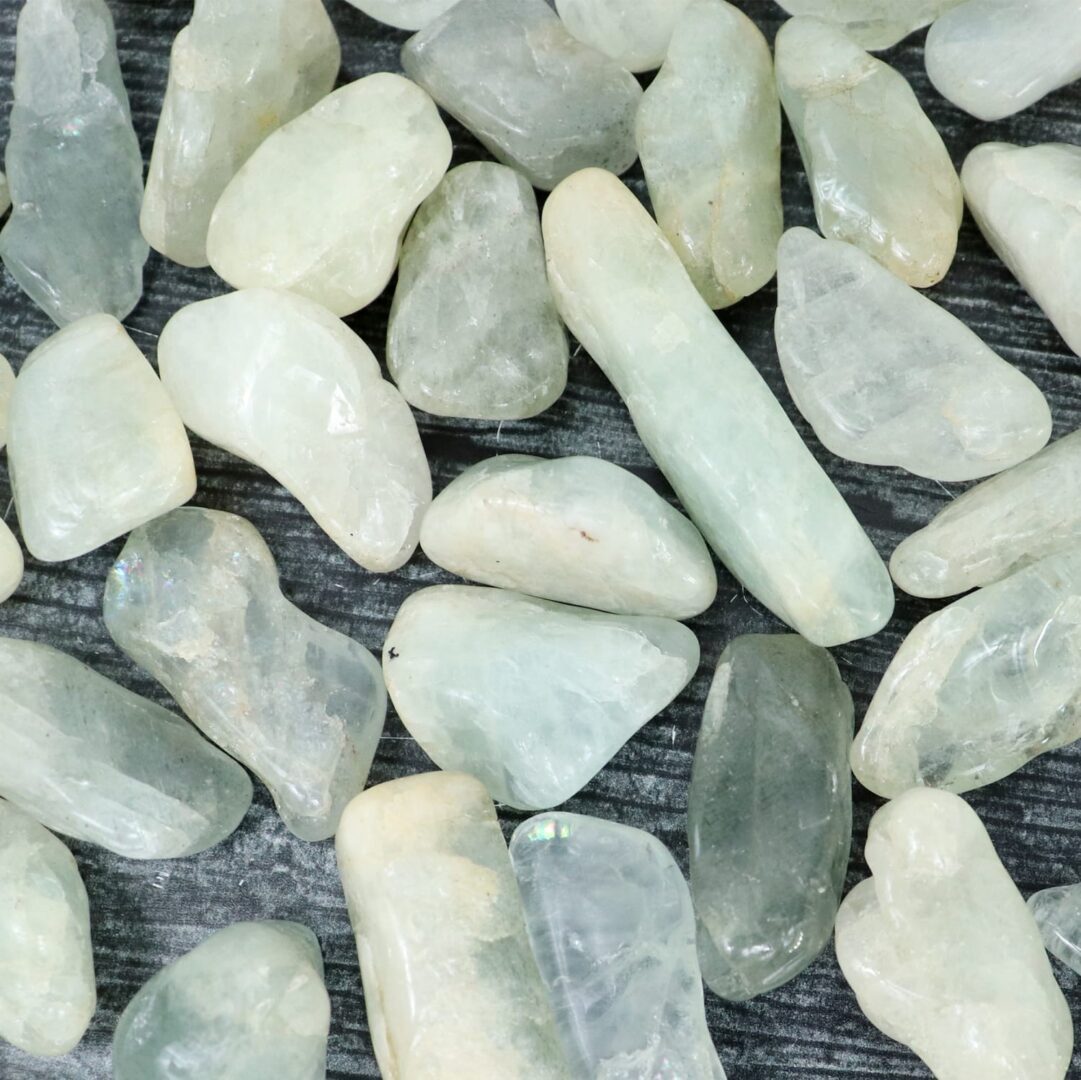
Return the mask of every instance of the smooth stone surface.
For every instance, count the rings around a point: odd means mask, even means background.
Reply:
[[[7,802],[0,800],[0,972],[0,1036],[31,1055],[52,1057],[66,1054],[80,1042],[96,1009],[96,991],[87,894],[77,866],[68,848],[47,830]]]
[[[323,529],[354,560],[373,572],[394,570],[409,559],[417,543],[420,516],[431,499],[431,476],[413,415],[397,390],[382,378],[377,361],[363,341],[331,313],[314,302],[277,290],[253,289],[230,294],[182,307],[165,326],[159,340],[158,357],[162,378],[186,424],[201,437],[265,469],[303,504]]]
[[[895,550],[889,564],[893,580],[905,591],[915,596],[938,598],[958,594],[999,581],[1031,563],[1081,543],[1081,430],[1064,437],[1023,463],[972,488],[947,504],[924,528],[910,535]]]
[[[212,211],[229,180],[268,135],[309,108],[333,89],[342,51],[322,0],[264,0],[254,8],[248,0],[197,0],[190,23],[178,33],[172,47],[168,81],[157,128],[140,217],[141,232],[153,248],[185,266],[207,266],[206,237]]]
[[[15,386],[16,376],[8,360],[0,353],[0,449],[7,443],[9,427],[10,401]]]
[[[207,256],[214,270],[235,288],[272,287],[287,289],[322,304],[337,315],[347,315],[367,305],[383,291],[396,267],[403,234],[418,205],[436,187],[451,160],[451,139],[432,100],[417,85],[396,74],[382,71],[345,85],[265,139],[228,183],[213,211],[207,236]]]
[[[1045,947],[1050,954],[1077,973],[1081,975],[1081,885],[1068,885],[1042,890],[1029,897],[1028,906],[1039,928]]]
[[[561,396],[567,381],[568,345],[547,281],[536,197],[528,183],[512,169],[489,162],[470,162],[451,170],[418,210],[404,241],[388,328],[386,355],[388,370],[405,398],[414,406],[436,415],[498,420],[527,418],[545,410]]]
[[[929,287],[943,278],[953,261],[963,209],[961,185],[946,147],[903,75],[870,55],[837,28],[814,18],[795,18],[784,24],[776,38],[776,72],[781,102],[795,134],[812,191],[819,229],[827,237],[856,244],[913,287]]]
[[[409,30],[418,30],[439,17],[458,0],[347,0],[354,6],[377,21],[399,28]]]
[[[881,559],[833,484],[806,447],[765,382],[696,291],[674,251],[634,195],[611,174],[588,169],[567,180],[546,200],[543,223],[550,277],[562,317],[626,402],[640,437],[715,552],[747,589],[772,611],[816,644],[835,645],[878,632],[894,609],[892,586]]]
[[[196,491],[196,478],[190,446],[181,418],[150,364],[119,323],[110,315],[98,314],[74,322],[39,345],[22,364],[10,402],[8,449],[12,488],[23,540],[31,554],[47,563],[75,558],[188,501]]]
[[[727,1000],[743,1001],[783,985],[809,965],[827,945],[842,894],[852,838],[852,798],[848,754],[855,722],[852,699],[829,652],[795,635],[747,635],[734,639],[721,654],[705,707],[692,770],[688,824],[691,887],[699,924],[698,950],[704,978],[713,991]]]
[[[792,16],[814,16],[838,25],[854,40],[864,48],[876,50],[888,48],[917,30],[931,23],[962,0],[776,0]]]
[[[438,103],[476,136],[498,160],[521,171],[533,186],[549,191],[564,177],[585,166],[599,166],[621,173],[635,162],[634,119],[642,94],[638,81],[623,67],[571,36],[545,0],[462,0],[403,45],[401,60],[406,73],[427,89]]]
[[[974,811],[955,795],[923,789],[911,791],[879,810],[872,820],[864,854],[873,875],[856,886],[842,904],[836,925],[836,948],[840,966],[867,1017],[888,1036],[912,1048],[940,1080],[1063,1080],[1071,1058],[1073,1034],[1069,1008],[1054,978],[1033,919]]]
[[[115,641],[133,660],[160,681],[185,713],[205,735],[254,772],[267,785],[288,828],[303,840],[323,840],[333,835],[344,807],[364,787],[386,716],[386,695],[378,662],[365,647],[309,617],[282,596],[273,555],[253,525],[236,515],[198,508],[182,508],[133,532],[109,575],[104,596],[104,623]]]
[[[606,614],[497,589],[444,584],[415,591],[403,603],[386,637],[382,668],[391,699],[405,727],[439,767],[478,776],[495,800],[520,809],[541,809],[562,803],[587,784],[640,727],[667,706],[689,682],[699,663],[699,645],[692,631],[669,619]]]
[[[0,519],[0,603],[9,598],[17,589],[22,579],[24,571],[24,560],[20,545],[8,524]]]
[[[130,1001],[119,1019],[113,1042],[114,1080],[289,1080],[323,1080],[326,1074],[326,1049],[331,1017],[330,1002],[323,980],[323,962],[316,936],[307,927],[291,921],[238,922],[213,934],[194,949],[155,974]]]
[[[455,773],[431,772],[383,783],[359,795],[346,810],[336,841],[339,868],[357,943],[369,1032],[384,1080],[421,1080],[460,1077],[512,1080],[572,1080],[559,1046],[553,1015],[530,948],[518,889],[493,803],[476,779]]]
[[[143,191],[141,155],[118,62],[113,20],[105,0],[27,0],[18,18],[14,96],[5,161],[13,213],[0,234],[0,259],[21,288],[60,326],[101,311],[123,318],[134,308],[142,293],[142,272],[149,250],[139,231],[138,218]]]
[[[720,0],[696,0],[688,6],[676,26],[664,65],[645,93],[636,121],[636,140],[651,199],[660,226],[681,259],[698,291],[712,308],[723,308],[758,290],[772,278],[776,267],[776,250],[783,226],[780,181],[780,111],[769,47],[760,30],[735,7]]]
[[[774,332],[781,366],[794,401],[826,448],[843,458],[875,465],[895,465],[921,476],[948,482],[972,480],[1015,465],[1043,447],[1051,434],[1051,411],[1042,393],[1027,377],[999,357],[957,318],[911,288],[861,250],[843,242],[823,239],[809,229],[798,228],[787,231],[778,251],[778,305]]]
[[[1020,3],[1016,0],[969,0],[954,7],[935,22],[927,37],[925,51],[926,69],[934,87],[951,102],[983,121],[998,120],[1023,110],[1052,91],[1081,78],[1081,8],[1075,0],[1042,0]]]
[[[574,37],[609,57],[631,72],[653,71],[664,61],[673,31],[689,0],[555,0],[556,9],[564,25]]]
[[[553,811],[532,818],[517,827],[509,847],[521,892],[532,948],[555,1011],[558,1030],[574,1075],[602,1080],[649,1080],[663,1076],[685,1080],[723,1080],[725,1074],[710,1038],[695,947],[694,913],[684,875],[665,846],[647,832],[611,821]]]
[[[1034,564],[921,620],[906,638],[886,672],[867,711],[852,752],[852,769],[862,785],[887,798],[919,784],[960,792],[990,784],[1016,770],[1032,758],[1081,738],[1081,714],[1075,705],[1081,689],[1081,547],[1075,547]]]
[[[607,461],[587,456],[549,460],[513,453],[492,458],[468,468],[443,489],[425,515],[421,529],[421,546],[430,560],[460,577],[548,599],[616,613],[688,619],[708,608],[716,596],[717,580],[710,553],[694,525],[635,475]]]
[[[1004,143],[984,143],[970,152],[963,165],[962,177],[967,205],[987,242],[1033,298],[1074,352],[1081,355],[1081,275],[1081,146],[1054,144],[1019,147]]]
[[[106,679],[72,657],[39,643],[0,637],[0,736],[6,751],[0,758],[0,794],[53,830],[101,845],[122,856],[139,859],[176,858],[199,853],[233,833],[249,806],[253,790],[245,770],[202,738],[184,719]]]

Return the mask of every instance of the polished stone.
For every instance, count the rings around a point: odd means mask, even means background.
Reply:
[[[24,571],[24,559],[20,545],[8,524],[0,519],[0,603],[9,598],[16,590],[21,582]]]
[[[352,5],[378,21],[399,28],[409,30],[418,30],[436,19],[452,6],[458,0],[348,0]]]
[[[814,16],[837,25],[864,48],[876,50],[888,48],[914,32],[929,24],[962,0],[777,0],[781,7],[794,16]]]
[[[1045,947],[1049,953],[1076,973],[1081,974],[1081,885],[1075,884],[1046,889],[1029,896],[1028,905],[1039,928]]]
[[[689,0],[555,0],[556,9],[564,25],[574,37],[609,57],[631,72],[653,71],[664,62],[673,30]]]

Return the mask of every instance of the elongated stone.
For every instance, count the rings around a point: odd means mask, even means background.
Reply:
[[[716,595],[717,579],[709,552],[696,528],[643,481],[618,466],[598,458],[576,457],[549,460],[523,455],[501,455],[466,469],[440,493],[424,516],[420,543],[431,561],[464,578],[553,600],[617,613],[689,618],[708,608]]]
[[[490,419],[521,419],[544,411],[560,397],[567,383],[568,345],[545,274],[544,255],[536,200],[530,185],[515,171],[492,162],[470,162],[451,171],[419,209],[404,242],[387,335],[387,367],[406,400],[416,407],[438,415]]]
[[[755,24],[735,7],[720,0],[696,0],[688,6],[676,26],[664,65],[646,92],[636,120],[636,140],[657,220],[700,293],[712,308],[723,308],[758,290],[773,277],[783,217],[780,187],[780,112],[769,46]]]
[[[24,571],[24,561],[21,548],[11,529],[4,521],[0,520],[0,603],[9,598],[16,590],[21,582]]]
[[[839,26],[855,41],[866,49],[878,50],[890,47],[917,30],[928,25],[962,0],[777,0],[781,7],[793,16],[814,16]]]
[[[316,936],[305,926],[289,921],[238,922],[213,934],[195,948],[156,973],[131,1000],[120,1017],[113,1040],[113,1080],[208,1080],[211,1076],[236,1080],[323,1080],[326,1074],[326,1050],[331,1016],[329,999],[323,980],[323,962]]]
[[[919,784],[961,793],[994,782],[1021,767],[1032,758],[1081,738],[1081,714],[1074,705],[1081,688],[1081,546],[1046,558],[921,620],[907,637],[888,668],[869,707],[852,751],[852,770],[865,787],[888,798]]]
[[[1081,307],[1077,300],[1081,283],[1077,270],[1081,263],[1081,147],[1064,144],[1046,144],[1021,148],[1007,143],[984,143],[970,152],[961,171],[967,204],[985,239],[1049,318],[1071,350],[1081,355]]]
[[[386,715],[386,695],[378,663],[365,647],[308,617],[281,594],[274,557],[253,525],[236,515],[198,508],[182,508],[133,532],[111,572],[105,590],[103,619],[114,640],[133,660],[156,677],[204,734],[251,769],[267,785],[288,828],[304,840],[321,840],[333,835],[344,807],[364,787]]]
[[[721,997],[739,1002],[769,991],[797,976],[828,944],[843,889],[852,835],[851,781],[848,759],[854,724],[853,700],[828,652],[796,635],[749,635],[733,639],[720,658],[705,707],[695,755],[689,799],[690,880],[699,926],[698,950],[705,982]]]
[[[407,74],[427,89],[438,103],[473,133],[498,160],[521,171],[534,186],[548,190],[576,170],[593,164],[620,173],[635,161],[634,120],[642,92],[637,80],[623,67],[571,36],[545,0],[459,0],[452,8],[403,45],[401,62]]]
[[[494,799],[520,809],[539,809],[560,804],[584,787],[638,729],[670,703],[694,675],[699,659],[699,646],[692,631],[669,619],[611,615],[496,589],[451,585],[430,587],[411,594],[399,610],[384,644],[383,667],[386,685],[400,719],[439,768],[470,773],[483,782]]]
[[[348,0],[352,5],[378,21],[396,27],[409,30],[418,30],[439,17],[457,1],[455,0]]]
[[[672,33],[689,0],[555,0],[556,9],[567,30],[576,38],[612,59],[631,72],[645,72],[658,68],[665,59]]]
[[[211,214],[228,181],[269,134],[311,107],[332,90],[340,63],[340,44],[321,0],[269,0],[254,8],[245,0],[197,0],[191,20],[178,34],[172,47],[167,88],[159,119],[140,217],[141,231],[151,246],[176,262],[195,267],[207,265],[206,238]]]
[[[105,0],[26,0],[18,19],[14,97],[5,162],[14,211],[0,235],[0,256],[15,281],[59,326],[102,311],[123,318],[135,307],[142,293],[142,272],[149,250],[139,231],[138,218],[143,189],[141,155],[118,62],[113,21]]]
[[[711,546],[748,590],[780,617],[813,642],[830,646],[875,633],[887,622],[893,607],[892,587],[883,563],[837,490],[809,452],[763,379],[695,290],[679,260],[643,207],[616,178],[599,170],[586,170],[565,181],[546,201],[543,223],[550,277],[562,317],[627,402],[638,433]]]
[[[941,1080],[1062,1080],[1070,1064],[1073,1040],[1070,1011],[1050,969],[1035,922],[1001,862],[978,816],[962,799],[944,792],[914,789],[882,808],[873,817],[864,854],[873,875],[856,886],[842,904],[836,924],[836,950],[840,966],[867,1017],[886,1035],[910,1047]]]
[[[232,833],[248,809],[253,791],[245,770],[205,740],[185,720],[101,676],[72,657],[39,643],[0,637],[0,736],[6,751],[0,758],[0,794],[53,830],[100,845],[126,857],[140,859],[174,858],[194,854],[213,846]]]
[[[1068,885],[1042,890],[1029,897],[1028,906],[1039,928],[1043,942],[1048,952],[1074,971],[1081,975],[1081,885]]]
[[[642,830],[592,817],[554,811],[531,818],[516,829],[509,849],[521,892],[533,951],[552,1003],[561,1040],[574,1076],[611,1080],[668,1076],[688,1080],[722,1080],[725,1076],[709,1034],[696,952],[694,912],[684,876],[663,843]]]
[[[939,481],[965,481],[988,475],[1021,462],[1044,446],[1051,433],[1051,413],[1043,394],[1027,377],[1000,358],[957,318],[911,288],[857,247],[798,228],[787,231],[778,251],[778,303],[775,326],[778,355],[791,396],[826,447],[843,458],[875,465],[895,465]]]
[[[97,1007],[87,894],[77,866],[68,848],[47,830],[7,802],[0,800],[0,968],[5,976],[0,981],[0,1036],[29,1054],[52,1057],[68,1053],[80,1042]]]
[[[336,841],[339,868],[357,943],[369,1031],[383,1077],[404,1080],[440,1077],[497,1077],[501,1080],[571,1080],[555,1032],[555,1022],[528,941],[520,897],[495,810],[483,787],[471,777],[437,771],[380,784],[359,795],[347,808]]]
[[[192,455],[182,420],[151,366],[114,317],[102,313],[81,319],[48,338],[23,362],[11,399],[9,419],[9,455],[13,493],[24,543],[37,559],[52,562],[75,558],[188,501],[197,489]]]
[[[818,19],[800,17],[786,22],[776,38],[776,72],[781,101],[796,137],[812,192],[819,229],[827,237],[856,244],[913,287],[928,287],[946,275],[954,257],[963,208],[962,188],[946,147],[906,80],[894,69],[866,53],[842,31]]]
[[[391,571],[406,562],[416,546],[421,513],[431,499],[430,474],[413,415],[397,390],[384,380],[369,347],[330,312],[310,300],[278,290],[253,289],[229,294],[183,307],[166,325],[159,340],[158,357],[162,379],[187,425],[200,436],[267,470],[303,504],[323,529],[351,558],[372,571]]]
[[[943,508],[928,525],[905,539],[895,550],[889,563],[896,584],[912,595],[937,598],[954,595],[996,582],[1042,558],[1081,544],[1081,431],[1065,436],[1025,462],[966,491]]]
[[[236,288],[278,286],[318,302],[340,316],[366,306],[382,292],[395,270],[403,234],[418,205],[436,186],[451,161],[451,139],[430,97],[412,82],[395,74],[381,71],[344,86],[272,134],[255,150],[227,185],[213,211],[207,235],[207,256],[215,272]]]

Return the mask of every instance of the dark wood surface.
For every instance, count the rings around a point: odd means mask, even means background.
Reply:
[[[217,929],[239,919],[282,918],[305,922],[320,936],[333,1008],[328,1074],[337,1080],[379,1076],[368,1036],[356,959],[331,843],[307,844],[288,835],[259,784],[254,806],[234,837],[199,857],[162,863],[129,862],[88,844],[72,843],[90,895],[100,1008],[81,1046],[62,1060],[38,1061],[0,1044],[0,1080],[103,1080],[110,1076],[110,1042],[118,1015],[146,979]],[[829,948],[809,970],[786,986],[749,1004],[729,1005],[707,994],[711,1028],[731,1079],[925,1077],[930,1074],[912,1054],[878,1033],[861,1015]],[[419,555],[394,575],[371,575],[349,561],[290,496],[260,470],[195,440],[199,487],[194,503],[244,514],[263,532],[279,563],[285,593],[307,613],[363,642],[377,654],[396,609],[411,589],[451,579]],[[697,726],[714,665],[725,644],[737,634],[783,629],[722,570],[718,601],[691,625],[702,642],[702,668],[683,696],[641,731],[567,808],[623,821],[650,830],[668,844],[685,868],[687,788]],[[637,438],[622,403],[587,355],[575,349],[567,393],[550,411],[535,419],[501,425],[417,416],[437,490],[469,464],[499,452],[598,455],[629,468],[672,496]],[[987,247],[966,215],[957,262],[932,295],[1038,383],[1053,405],[1056,438],[1081,425],[1081,363]],[[970,796],[1022,892],[1076,880],[1081,804],[1081,746],[1046,755],[1012,776]],[[163,691],[114,647],[100,619],[103,581],[121,542],[58,566],[29,561],[18,594],[0,608],[0,633],[48,642],[77,656],[104,674],[175,709]],[[770,287],[723,314],[723,321],[762,372],[884,556],[959,491],[894,470],[858,466],[829,455],[814,439],[784,390],[771,337],[776,292]],[[1081,142],[1081,85],[1058,92],[1018,117],[982,125],[937,97],[923,73],[921,33],[883,55],[909,78],[959,165],[970,148],[985,140]],[[170,43],[191,13],[186,0],[111,0],[137,133],[148,158],[166,78]],[[169,316],[183,304],[225,291],[211,271],[188,271],[152,254],[146,269],[145,296],[126,324],[153,360],[156,336]],[[898,595],[897,614],[884,633],[834,650],[861,716],[884,669],[906,632],[935,605]],[[398,49],[406,34],[378,25],[342,0],[327,0],[344,47],[342,83],[378,70],[399,70]],[[17,367],[53,327],[6,275],[0,281],[0,349]],[[432,767],[428,759],[391,714],[370,779],[377,782]],[[787,224],[813,225],[809,193],[791,135],[785,130],[784,197]],[[6,139],[18,0],[0,0],[0,141]],[[348,322],[382,358],[391,290]],[[868,819],[879,801],[856,786],[856,836],[848,885],[866,875],[862,849]],[[784,13],[769,0],[742,0],[771,41]],[[452,122],[457,162],[486,156],[468,134]],[[1081,980],[1055,965],[1076,1017],[1081,1010]],[[7,506],[7,460],[0,462],[0,497]],[[640,169],[626,179],[644,197]],[[502,814],[508,833],[523,815]],[[1071,1073],[1081,1076],[1081,1054]]]

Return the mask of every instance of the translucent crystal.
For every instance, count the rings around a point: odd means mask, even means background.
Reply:
[[[962,0],[778,0],[779,5],[792,15],[815,16],[839,26],[864,48],[877,50],[888,48],[913,32],[929,24]]]
[[[454,4],[457,0],[347,0],[354,6],[372,18],[395,27],[410,30],[418,30],[441,15]]]
[[[1042,890],[1032,895],[1027,902],[1039,928],[1046,949],[1057,959],[1077,973],[1081,975],[1081,885],[1075,884]]]
[[[568,31],[579,40],[601,52],[632,72],[650,71],[660,66],[665,58],[672,32],[689,0],[555,0],[556,9]]]

